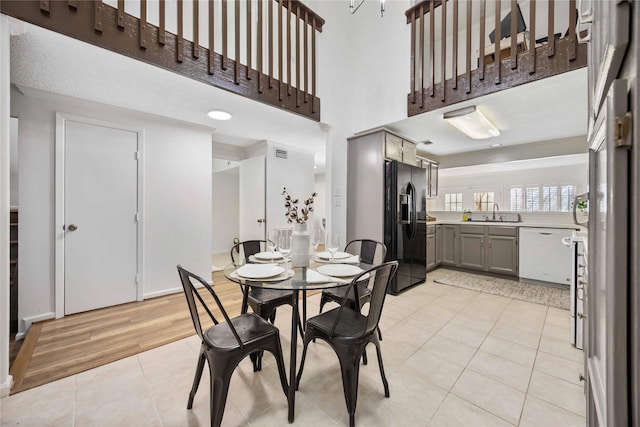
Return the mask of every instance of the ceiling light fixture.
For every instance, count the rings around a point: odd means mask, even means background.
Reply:
[[[357,11],[364,2],[366,0],[360,0],[356,6],[355,4],[355,0],[350,0],[350,13],[353,14]],[[381,17],[383,17],[385,10],[385,0],[380,0],[380,9]]]
[[[228,120],[232,118],[231,114],[225,111],[219,110],[212,110],[208,112],[208,116],[213,119],[218,120]]]
[[[459,130],[468,136],[473,139],[485,139],[499,136],[501,132],[474,106],[470,106],[464,108],[444,113],[443,118]]]
[[[502,146],[502,144],[500,143],[494,143],[496,144],[492,144],[491,143],[490,148],[496,148]]]

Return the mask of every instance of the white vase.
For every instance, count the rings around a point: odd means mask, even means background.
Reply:
[[[291,259],[293,267],[305,267],[309,265],[310,236],[307,230],[307,223],[296,223],[292,233],[291,250]]]

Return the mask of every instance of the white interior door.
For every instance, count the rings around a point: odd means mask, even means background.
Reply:
[[[138,136],[137,132],[66,120],[65,125],[65,179],[64,216],[65,229],[64,244],[64,275],[65,315],[123,303],[135,300],[137,295],[136,277],[137,273],[137,162]]]
[[[239,237],[241,241],[258,239],[257,240],[265,239],[266,235],[266,196],[266,160],[265,156],[259,156],[240,161],[239,166],[239,214],[240,218],[239,229]]]

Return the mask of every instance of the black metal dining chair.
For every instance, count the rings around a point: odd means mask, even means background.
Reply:
[[[257,314],[261,317],[275,323],[276,313],[276,309],[283,305],[292,305],[292,291],[260,288],[256,287],[250,287],[247,293],[243,288],[243,299],[241,309],[241,313],[246,313],[249,306]],[[233,264],[240,264],[241,259],[245,263],[250,263],[250,257],[260,252],[267,252],[268,240],[249,240],[235,244],[231,249],[230,253]],[[254,371],[261,371],[261,357],[255,355],[251,357],[254,364]],[[298,325],[301,335],[303,334],[302,325],[298,318]]]
[[[295,386],[299,387],[309,343],[315,339],[321,339],[327,342],[333,349],[338,357],[340,364],[346,404],[349,415],[349,422],[351,427],[355,425],[355,413],[357,397],[360,359],[368,343],[373,343],[376,348],[380,372],[384,389],[385,397],[389,397],[389,387],[384,370],[380,345],[376,331],[378,327],[388,287],[398,267],[397,261],[392,261],[374,267],[362,273],[353,279],[348,288],[350,292],[357,293],[358,289],[358,283],[366,279],[371,293],[369,312],[365,316],[357,310],[350,308],[347,303],[349,294],[345,295],[340,306],[331,310],[320,314],[307,320],[304,338],[304,344],[300,367],[296,380]]]
[[[279,333],[278,329],[267,321],[254,313],[245,313],[233,318],[229,317],[212,287],[200,277],[184,269],[179,264],[177,267],[189,308],[194,327],[201,340],[201,347],[193,384],[188,399],[187,409],[191,409],[203,372],[205,361],[208,363],[210,375],[210,414],[212,427],[220,427],[223,416],[231,377],[235,369],[242,359],[257,351],[267,351],[273,354],[275,358],[282,388],[286,397],[288,388]],[[223,323],[217,320],[195,287],[194,282],[199,283],[211,294],[224,319]],[[207,312],[214,325],[203,331],[198,310],[198,300],[200,306]]]

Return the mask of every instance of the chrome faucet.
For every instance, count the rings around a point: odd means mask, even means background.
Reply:
[[[494,203],[493,206],[492,220],[495,221],[496,219],[496,213],[497,209],[499,212],[499,207],[497,203]]]

